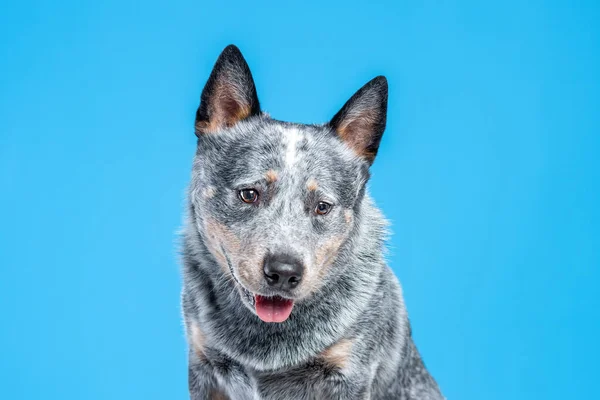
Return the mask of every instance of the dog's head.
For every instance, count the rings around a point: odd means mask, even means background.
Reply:
[[[204,243],[221,267],[221,272],[234,281],[245,304],[266,322],[283,322],[290,316],[294,302],[306,298],[323,287],[342,248],[350,245],[351,232],[355,229],[356,213],[362,200],[370,166],[374,159],[385,127],[387,103],[387,80],[383,77],[376,77],[359,90],[327,124],[307,125],[277,121],[262,113],[251,73],[242,55],[235,46],[228,46],[219,57],[202,93],[195,126],[199,144],[194,164],[190,198],[198,232]]]

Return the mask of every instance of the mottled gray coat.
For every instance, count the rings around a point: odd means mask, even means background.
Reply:
[[[193,166],[183,244],[183,310],[189,347],[189,389],[192,400],[215,399],[297,400],[320,399],[407,399],[435,400],[443,398],[433,378],[427,371],[414,344],[398,280],[384,261],[385,221],[364,188],[386,123],[387,81],[378,76],[356,93],[327,125],[306,125],[275,121],[261,111],[250,70],[236,46],[229,46],[221,54],[202,94],[196,120],[198,146]],[[284,291],[267,285],[263,265],[267,254],[291,254],[304,266],[299,286]],[[284,297],[295,301],[290,318],[280,323],[267,323],[258,318],[255,308],[255,295]],[[251,190],[256,197],[250,204],[239,197],[242,190]]]

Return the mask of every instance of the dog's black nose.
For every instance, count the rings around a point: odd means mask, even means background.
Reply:
[[[297,287],[301,280],[304,268],[302,263],[296,258],[287,254],[276,254],[266,256],[263,269],[265,278],[269,286],[285,290],[289,290]]]

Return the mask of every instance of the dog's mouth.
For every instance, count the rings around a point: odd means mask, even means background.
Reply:
[[[236,277],[232,265],[223,248],[222,249],[225,256],[231,275],[240,289],[243,295],[249,303],[253,305],[257,315],[262,321],[270,323],[280,323],[286,321],[289,317],[292,311],[294,304],[294,300],[281,297],[282,296],[265,296],[253,293],[246,289]]]
[[[293,300],[284,298],[279,296],[264,296],[256,294],[254,296],[255,309],[258,316],[262,321],[272,323],[270,322],[281,323],[288,319],[292,311],[294,304]]]
[[[263,322],[274,323],[280,323],[286,321],[289,317],[292,311],[294,304],[294,300],[278,296],[265,296],[253,293],[243,287],[240,282],[235,279],[237,284],[247,301],[254,309],[257,315]]]
[[[236,282],[246,300],[253,306],[257,315],[263,322],[272,323],[280,323],[286,321],[291,314],[294,304],[294,300],[278,296],[265,296],[257,294],[254,294],[243,287],[240,282],[236,280]]]

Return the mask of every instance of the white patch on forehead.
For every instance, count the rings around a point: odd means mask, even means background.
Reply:
[[[297,128],[290,128],[283,131],[283,139],[286,146],[285,151],[285,163],[288,167],[292,167],[296,163],[300,157],[297,150],[297,146],[300,141],[303,140],[303,136]]]

